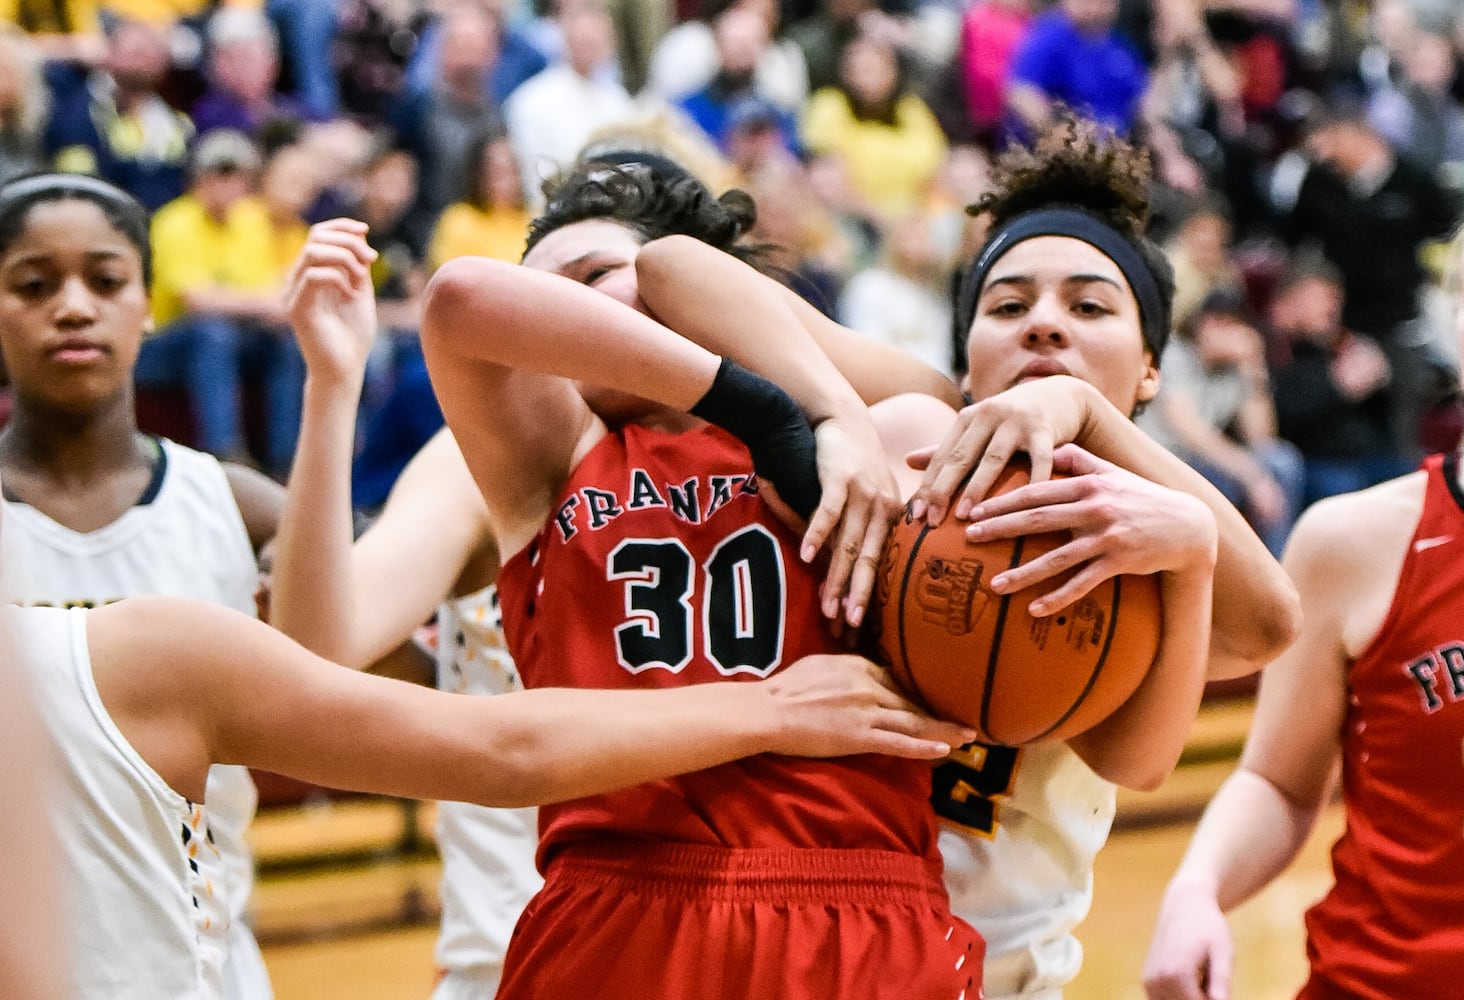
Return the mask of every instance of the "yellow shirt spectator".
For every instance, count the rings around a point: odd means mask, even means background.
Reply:
[[[857,119],[846,96],[836,88],[828,87],[815,91],[806,107],[803,123],[803,138],[809,152],[837,157],[844,162],[851,187],[871,206],[886,217],[900,217],[920,207],[926,191],[943,162],[947,146],[943,132],[929,107],[917,96],[908,93],[897,100],[892,123]]]
[[[103,6],[111,14],[121,19],[154,24],[170,24],[184,17],[194,17],[208,12],[214,5],[208,0],[103,0]],[[261,7],[261,0],[226,0],[218,6],[256,8]]]
[[[184,313],[184,292],[204,288],[224,288],[245,291],[265,291],[280,285],[285,273],[279,260],[275,231],[262,204],[252,196],[234,203],[222,222],[212,219],[194,194],[186,194],[159,208],[150,224],[153,253],[153,315],[159,329]]]
[[[30,34],[101,34],[101,24],[96,0],[0,0],[0,21],[14,23]]]
[[[449,206],[443,211],[433,232],[428,254],[429,267],[434,271],[448,260],[459,256],[476,255],[517,263],[522,256],[533,213],[525,208],[497,208],[486,211],[466,202],[459,202]]]

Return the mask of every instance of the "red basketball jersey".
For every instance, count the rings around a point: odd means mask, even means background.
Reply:
[[[757,681],[815,652],[839,652],[818,607],[819,573],[799,561],[797,539],[758,496],[749,453],[735,438],[712,426],[674,435],[630,425],[603,438],[574,470],[541,534],[503,566],[498,582],[506,636],[527,687],[658,688],[728,680]],[[765,754],[674,779],[541,808],[540,868],[564,843],[608,834],[738,848],[864,848],[936,856],[936,827],[927,798],[930,764],[871,755],[819,761]]]
[[[1464,499],[1457,486],[1457,460],[1435,457],[1425,463],[1427,482],[1424,505],[1401,570],[1393,603],[1376,638],[1351,667],[1343,738],[1343,786],[1347,829],[1332,850],[1336,887],[1306,915],[1312,976],[1305,997],[1439,998],[1464,994]]]

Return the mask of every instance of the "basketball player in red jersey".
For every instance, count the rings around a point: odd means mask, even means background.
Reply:
[[[1294,529],[1283,562],[1297,584],[1305,610],[1301,637],[1263,675],[1254,722],[1238,769],[1216,792],[1165,895],[1146,965],[1145,982],[1150,1000],[1222,1000],[1229,998],[1234,946],[1224,914],[1266,885],[1296,857],[1330,793],[1340,758],[1346,829],[1332,851],[1335,885],[1306,915],[1310,975],[1299,1000],[1450,997],[1464,989],[1464,744],[1464,495],[1458,453],[1428,458],[1421,470],[1373,488],[1321,501],[1309,509]],[[1459,306],[1455,326],[1464,341],[1464,306]],[[1457,238],[1453,250],[1457,269],[1464,241]]]
[[[781,475],[807,471],[812,440],[803,417],[782,392],[668,331],[641,311],[634,260],[646,241],[673,230],[729,246],[749,222],[738,202],[716,202],[697,182],[624,191],[625,214],[594,218],[599,181],[588,175],[565,186],[534,230],[522,269],[465,258],[439,270],[427,295],[422,335],[439,400],[485,499],[504,560],[499,582],[506,636],[526,684],[608,688],[670,687],[773,675],[801,654],[838,647],[821,615],[820,578],[792,533],[761,498],[755,466],[802,515],[814,513],[819,484]],[[810,766],[788,758],[766,756],[542,810],[539,861],[546,886],[528,906],[511,942],[499,994],[503,998],[641,998],[695,993],[711,997],[890,997],[956,1000],[980,996],[981,939],[948,912],[928,798],[929,765],[866,757]],[[861,402],[850,393],[816,413],[822,481],[842,489],[873,451]],[[895,493],[886,468],[879,482],[855,481],[838,527],[814,517],[838,538],[846,573],[865,552],[868,523],[886,520]],[[636,173],[611,171],[603,183],[636,187]]]

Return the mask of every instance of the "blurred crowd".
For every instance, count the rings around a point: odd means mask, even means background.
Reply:
[[[544,183],[591,145],[661,148],[713,184],[745,188],[759,205],[757,229],[791,284],[827,314],[955,372],[963,354],[951,309],[961,264],[980,235],[964,209],[984,192],[991,152],[1025,137],[1066,106],[1148,146],[1154,161],[1152,234],[1168,247],[1178,283],[1173,343],[1163,359],[1164,388],[1140,421],[1229,494],[1276,549],[1307,502],[1392,477],[1457,438],[1457,363],[1436,260],[1459,218],[1464,180],[1464,5],[1448,0],[722,0],[0,0],[0,179],[43,166],[97,174],[131,191],[152,210],[154,328],[137,367],[140,391],[183,399],[192,444],[283,476],[293,453],[305,370],[281,309],[282,284],[312,222],[344,214],[369,222],[383,332],[365,393],[354,499],[363,509],[379,506],[402,464],[441,423],[415,340],[419,296],[434,267],[464,253],[517,260]]]

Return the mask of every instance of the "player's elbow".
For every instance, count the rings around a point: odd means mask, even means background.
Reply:
[[[1097,732],[1091,731],[1069,741],[1069,745],[1096,775],[1116,785],[1139,792],[1151,792],[1160,788],[1178,764],[1183,747],[1182,741],[1171,748],[1135,747],[1126,740],[1114,740],[1100,725]]]
[[[1278,657],[1295,641],[1301,629],[1303,613],[1298,593],[1288,578],[1282,576],[1271,589],[1268,600],[1256,603],[1245,616],[1246,627],[1235,629],[1213,629],[1208,680],[1222,680],[1253,674]]]
[[[547,749],[532,731],[515,728],[499,733],[483,756],[484,779],[475,790],[472,799],[476,804],[494,808],[519,808],[535,806],[564,797],[558,794],[551,770],[544,763]]]
[[[421,338],[425,347],[441,350],[460,350],[481,335],[483,319],[495,302],[512,301],[517,265],[481,257],[459,257],[445,262],[430,278],[423,294]]]

